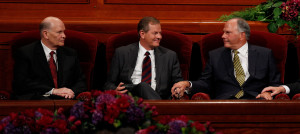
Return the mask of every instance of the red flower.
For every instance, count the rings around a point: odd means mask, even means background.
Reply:
[[[90,101],[92,97],[92,96],[91,92],[83,92],[79,94],[76,98],[76,99],[84,101]]]
[[[114,120],[119,116],[120,110],[116,105],[107,105],[107,108],[105,112],[104,120],[111,124],[113,124]]]
[[[81,122],[82,121],[78,120],[73,124],[77,126],[81,125]]]
[[[69,122],[74,122],[76,118],[75,116],[70,116],[68,119]]]
[[[163,117],[160,121],[159,119],[159,123],[160,123],[164,125],[168,124],[171,120],[171,118],[168,114],[167,116],[163,116]]]
[[[39,112],[44,116],[53,116],[53,113],[50,111],[46,109],[38,108],[37,112],[38,111]]]
[[[57,121],[56,119],[52,125],[52,127],[57,128],[58,128],[61,133],[62,133],[66,132],[64,131],[67,130],[67,122],[66,121],[61,119],[57,119]]]
[[[53,120],[52,115],[51,117],[49,116],[43,116],[38,120],[36,122],[38,126],[41,126],[41,128],[46,128],[50,126]]]
[[[196,122],[191,123],[191,127],[195,127],[196,129],[197,130],[203,132],[205,132],[206,129],[204,125],[196,121]]]
[[[143,98],[139,98],[137,102],[138,105],[143,103],[144,99],[143,101]]]
[[[117,98],[116,104],[120,109],[120,111],[125,112],[127,111],[127,109],[130,105],[130,103],[129,103],[127,98],[126,97],[122,97],[118,99]]]
[[[94,98],[100,95],[102,92],[98,90],[92,90],[91,93],[92,97],[94,97]]]
[[[107,90],[103,93],[108,94],[110,94],[114,96],[116,96],[118,93],[114,90]]]
[[[58,114],[63,114],[64,110],[61,106],[57,111]]]
[[[182,115],[178,117],[173,119],[174,120],[180,120],[185,122],[186,124],[189,120],[186,116]]]
[[[25,117],[24,115],[18,115],[13,121],[13,125],[16,126],[22,126],[26,124]]]
[[[16,113],[11,113],[8,115],[12,118],[10,119],[13,120],[19,115]]]
[[[35,116],[35,110],[33,109],[26,109],[24,113],[24,115],[29,117],[34,118]]]

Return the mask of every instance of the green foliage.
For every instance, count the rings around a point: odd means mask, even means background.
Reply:
[[[291,0],[269,0],[267,1],[262,3],[252,8],[246,8],[245,10],[237,11],[234,12],[228,15],[223,15],[219,18],[216,20],[223,21],[227,21],[230,19],[235,18],[237,17],[242,18],[248,21],[260,21],[264,22],[269,23],[268,28],[269,32],[273,33],[277,32],[278,28],[285,24],[287,24],[291,28],[290,30],[295,32],[298,36],[300,33],[300,27],[299,29],[300,22],[300,18],[299,14],[295,17],[290,15],[289,12],[290,10],[299,12],[300,8],[296,6],[296,8],[290,8],[294,5],[291,4],[295,1],[291,2],[288,2]],[[288,9],[284,9],[285,5]],[[300,2],[296,1],[297,2],[300,3]]]

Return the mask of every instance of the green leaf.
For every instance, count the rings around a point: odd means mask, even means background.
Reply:
[[[257,20],[260,21],[264,21],[265,20],[265,16],[258,16]]]
[[[270,1],[270,2],[265,5],[263,5],[263,10],[266,10],[272,7],[273,3],[273,2]]]
[[[119,120],[114,120],[114,123],[113,124],[115,128],[119,128],[117,127],[121,126],[121,121]]]
[[[276,22],[278,28],[279,27],[285,24],[286,22],[286,21],[282,19],[278,19]]]
[[[277,26],[275,23],[270,23],[268,26],[268,28],[269,32],[273,33],[277,32],[278,27]]]
[[[281,6],[283,2],[281,0],[280,2],[276,2],[273,6],[274,7],[280,7]]]
[[[282,13],[280,8],[276,7],[278,8],[276,8],[273,10],[274,18],[277,18],[278,19],[281,13]]]

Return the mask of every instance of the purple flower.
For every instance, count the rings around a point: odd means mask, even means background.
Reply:
[[[116,99],[113,95],[109,94],[100,94],[97,98],[95,103],[97,107],[97,105],[107,104],[110,105],[114,103],[115,103]]]
[[[43,134],[57,134],[61,132],[56,128],[48,128],[42,132],[40,133]]]
[[[5,117],[1,120],[0,124],[8,124],[10,122],[11,118],[10,116],[7,116]]]
[[[75,104],[72,108],[70,112],[70,115],[72,115],[76,117],[77,118],[82,119],[86,116],[85,115],[84,111],[85,113],[84,108],[84,102],[79,102]]]
[[[96,125],[100,122],[101,122],[103,118],[103,114],[102,111],[95,110],[92,116],[92,122],[95,126]]]
[[[4,134],[22,134],[20,133],[25,134],[31,134],[31,132],[28,126],[25,125],[20,127],[15,127],[13,124],[9,123],[4,129]]]
[[[179,120],[175,120],[168,123],[169,126],[169,129],[167,133],[170,134],[181,134],[182,133],[181,130],[182,127],[186,127],[188,125],[183,121]]]
[[[130,123],[138,123],[143,120],[144,120],[144,113],[141,108],[137,107],[133,104],[132,103],[126,112],[127,118],[128,118],[127,122]]]
[[[42,116],[42,114],[40,112],[36,111],[35,112],[35,117],[37,118],[41,118]]]

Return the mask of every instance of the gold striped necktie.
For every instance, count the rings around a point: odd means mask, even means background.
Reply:
[[[245,74],[240,62],[240,60],[238,54],[239,52],[237,50],[233,50],[234,54],[234,59],[233,59],[235,74],[236,72],[236,79],[241,87],[242,87],[242,86],[245,81]],[[241,89],[235,96],[237,99],[241,98],[244,94],[244,92],[242,88]]]

